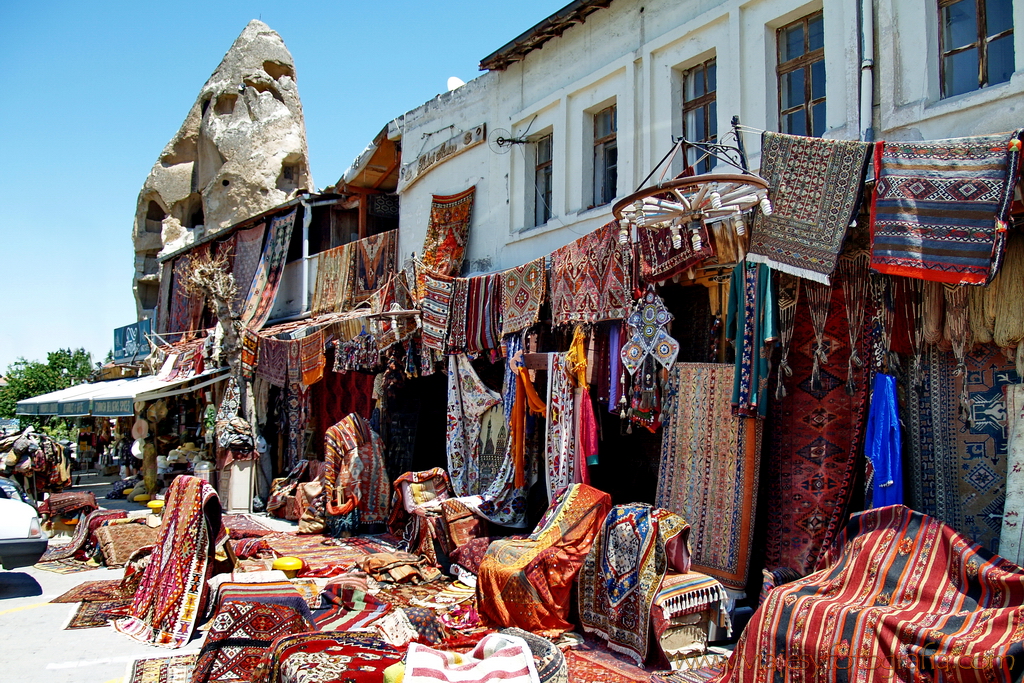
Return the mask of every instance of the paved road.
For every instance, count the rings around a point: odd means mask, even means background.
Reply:
[[[10,571],[0,570],[0,680],[22,683],[121,683],[130,662],[143,657],[160,657],[199,651],[202,641],[196,638],[185,648],[175,651],[142,644],[117,632],[111,627],[70,630],[62,630],[79,604],[53,604],[49,601],[84,581],[118,579],[123,575],[123,569],[102,569],[63,575],[31,568]]]
[[[0,570],[0,681],[26,683],[121,683],[130,662],[142,657],[162,657],[199,651],[202,640],[197,637],[186,648],[175,650],[144,645],[117,632],[110,626],[100,628],[62,630],[79,604],[50,604],[50,600],[85,581],[121,579],[124,569],[100,569],[63,575],[31,568],[9,571]],[[107,500],[103,498],[116,478],[84,473],[77,485],[68,490],[94,492],[101,507],[112,509],[145,510],[140,504],[121,500]]]

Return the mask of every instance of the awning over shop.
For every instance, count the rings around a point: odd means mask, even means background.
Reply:
[[[63,400],[73,400],[74,398],[87,395],[96,390],[96,386],[109,384],[107,382],[90,384],[82,384],[43,394],[17,402],[15,413],[19,415],[58,415],[59,402]],[[120,382],[124,380],[116,380]]]
[[[117,380],[79,385],[17,402],[16,415],[56,415],[67,417],[90,415],[107,417],[134,416],[134,402],[139,401],[149,401],[185,393],[203,388],[226,378],[229,372],[228,368],[215,368],[185,379],[166,380],[153,376]]]
[[[95,416],[113,417],[134,415],[134,402],[156,400],[197,390],[226,379],[229,373],[228,368],[215,368],[185,379],[167,381],[154,376],[148,376],[129,380],[124,385],[112,387],[100,394],[92,396],[92,407],[91,414]]]

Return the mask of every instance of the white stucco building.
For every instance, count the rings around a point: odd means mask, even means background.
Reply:
[[[389,124],[388,137],[402,146],[400,262],[422,249],[432,195],[449,195],[477,186],[465,273],[506,269],[548,253],[610,220],[613,201],[634,191],[670,149],[675,135],[697,140],[728,133],[733,115],[750,128],[850,139],[933,139],[993,133],[1020,127],[1024,102],[1024,40],[1013,26],[1024,21],[1024,0],[828,0],[807,3],[795,0],[577,0],[482,60],[484,75],[405,114]],[[744,136],[751,167],[757,169],[761,141],[755,131]],[[495,139],[501,128],[513,142],[498,146]],[[719,163],[714,172],[733,170]]]

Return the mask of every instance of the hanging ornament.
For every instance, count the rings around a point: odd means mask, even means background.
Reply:
[[[630,375],[634,375],[649,355],[667,369],[674,363],[679,351],[679,343],[671,337],[665,329],[673,319],[661,299],[651,287],[637,303],[635,309],[628,318],[627,323],[631,332],[631,336],[621,349],[621,356],[624,367],[629,371]]]

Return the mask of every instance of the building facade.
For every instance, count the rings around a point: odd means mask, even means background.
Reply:
[[[1024,3],[1001,0],[905,0],[800,2],[795,0],[701,2],[577,0],[481,61],[484,75],[393,120],[388,136],[402,145],[403,181],[397,186],[401,199],[400,259],[412,256],[423,244],[431,198],[477,187],[465,272],[496,271],[540,257],[609,221],[613,202],[637,189],[678,138],[729,141],[733,116],[750,129],[743,135],[751,169],[759,168],[759,129],[843,139],[934,139],[994,133],[1019,127],[1024,75],[1016,67],[1024,50],[1014,26],[1024,20]],[[464,146],[425,172],[413,173],[445,146]],[[695,165],[698,172],[730,172],[731,167],[709,158]],[[464,145],[482,126],[487,140]],[[685,164],[677,157],[671,170],[681,172]]]

